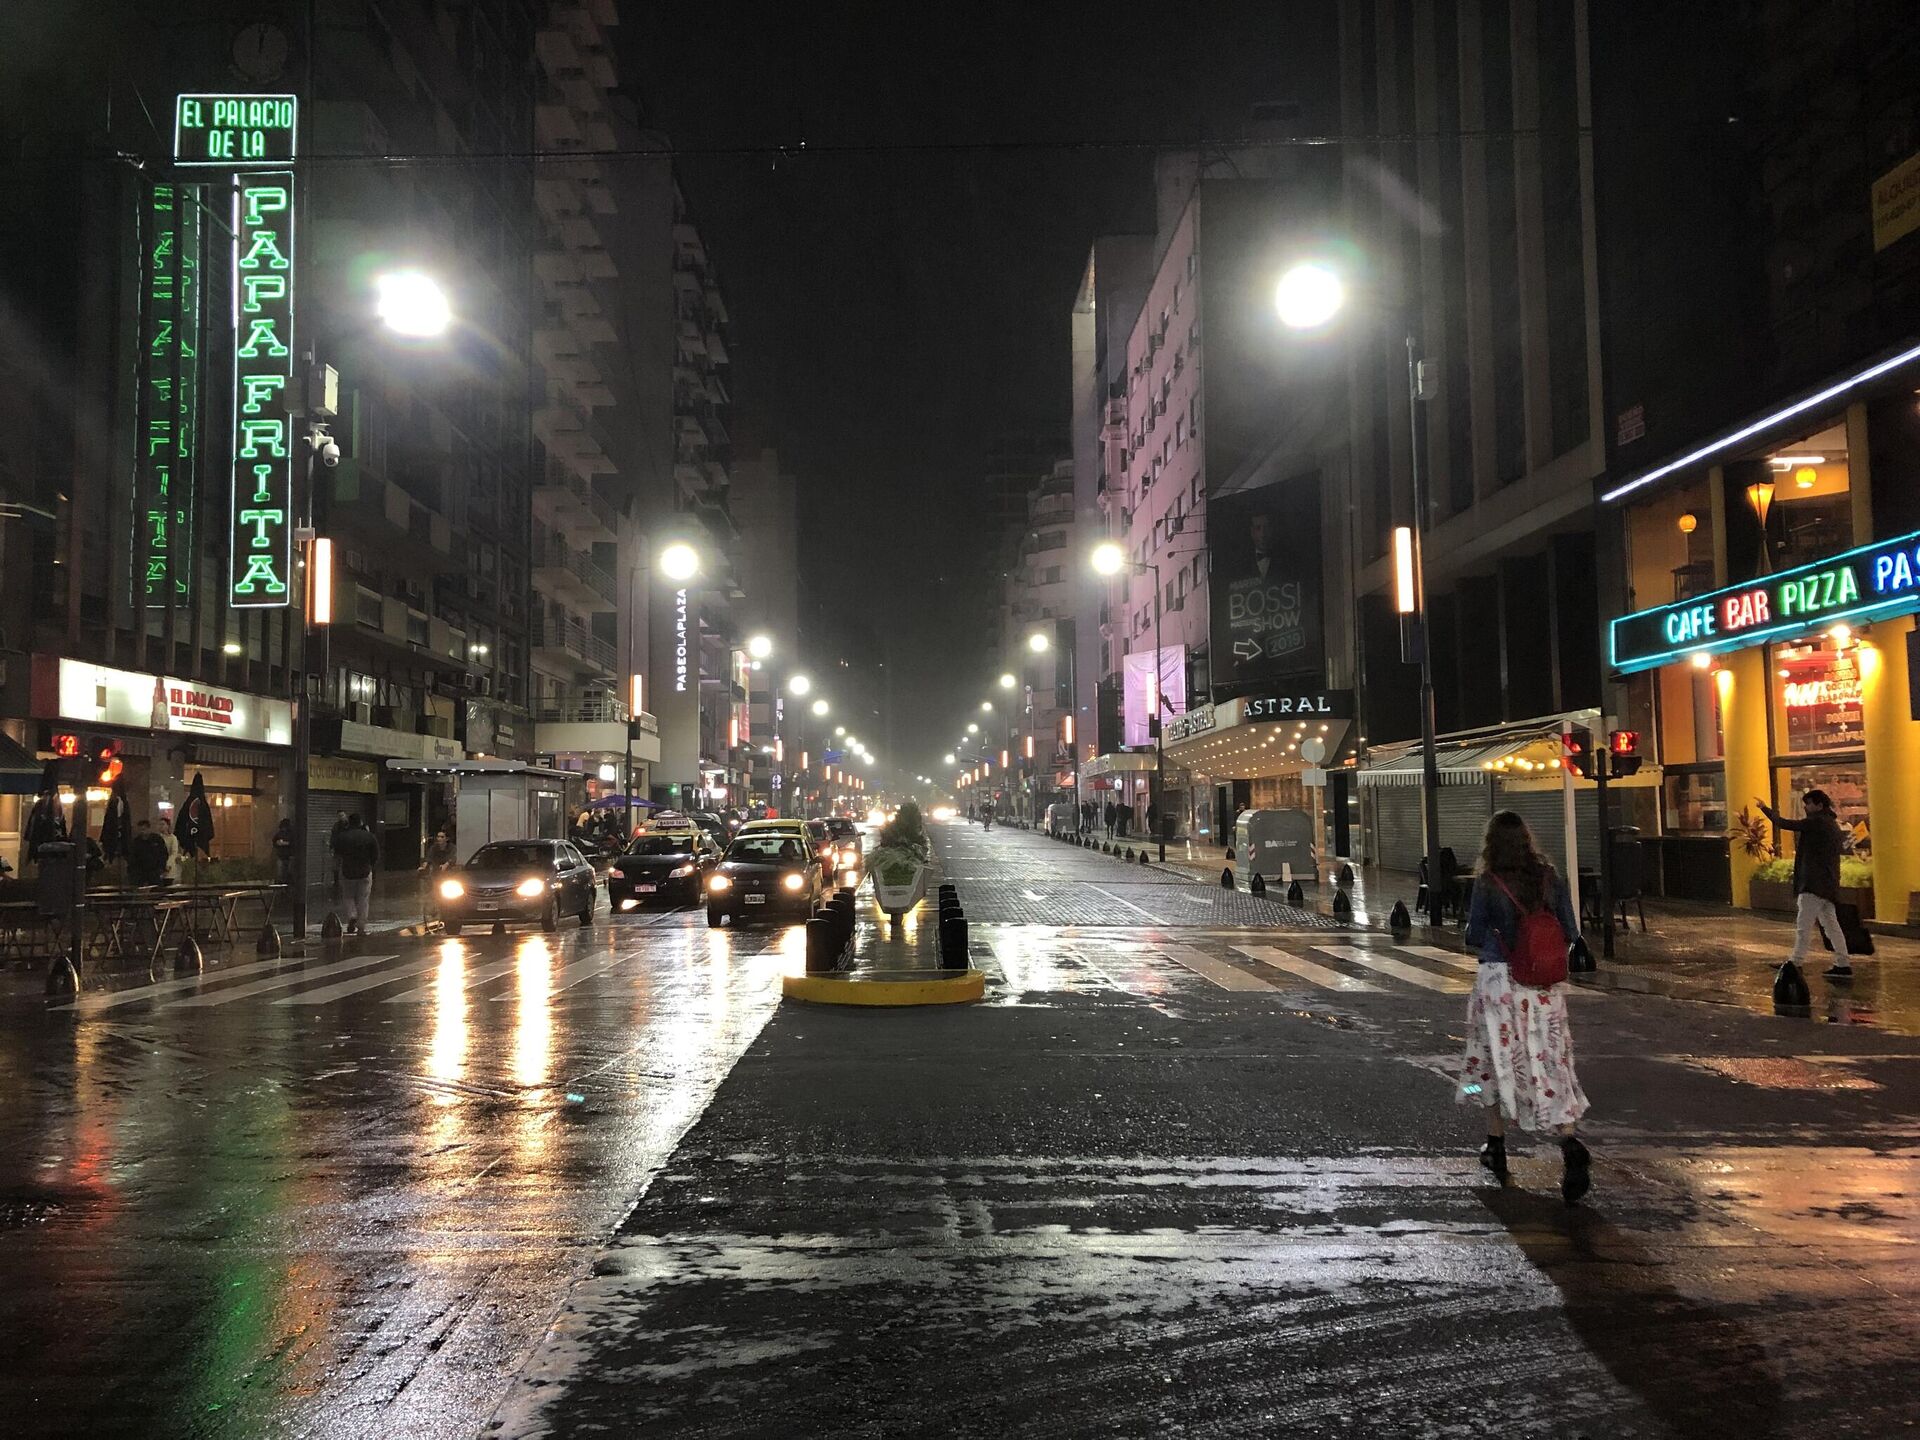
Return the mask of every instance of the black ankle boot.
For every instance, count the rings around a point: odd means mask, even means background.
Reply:
[[[1561,1141],[1564,1164],[1563,1178],[1561,1186],[1563,1199],[1570,1206],[1577,1203],[1589,1190],[1591,1183],[1590,1168],[1591,1158],[1587,1149],[1579,1139],[1569,1135]]]
[[[1479,1153],[1480,1164],[1492,1174],[1503,1186],[1508,1183],[1509,1173],[1503,1136],[1489,1136]]]

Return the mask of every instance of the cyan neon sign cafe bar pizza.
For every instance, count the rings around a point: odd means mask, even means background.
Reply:
[[[1714,654],[1817,632],[1841,623],[1853,624],[1920,611],[1920,532],[1858,548],[1823,560],[1676,603],[1624,616],[1611,623],[1611,656],[1614,669],[1627,673],[1653,668],[1694,653]]]

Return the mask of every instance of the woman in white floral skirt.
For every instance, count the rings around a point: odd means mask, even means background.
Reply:
[[[1504,1185],[1509,1177],[1504,1135],[1509,1122],[1535,1134],[1557,1133],[1565,1162],[1561,1190],[1568,1205],[1577,1202],[1590,1186],[1590,1155],[1573,1130],[1589,1106],[1575,1073],[1563,984],[1543,989],[1516,985],[1510,977],[1507,959],[1516,941],[1522,912],[1545,910],[1555,915],[1569,943],[1579,933],[1567,885],[1538,851],[1526,822],[1515,812],[1502,811],[1489,820],[1477,869],[1464,939],[1479,950],[1479,964],[1469,1005],[1466,1042],[1457,1099],[1484,1108],[1488,1136],[1480,1154],[1481,1163]]]

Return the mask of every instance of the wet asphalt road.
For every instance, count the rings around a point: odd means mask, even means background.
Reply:
[[[1519,1188],[1482,1185],[1474,1120],[1449,1100],[1470,969],[1452,953],[1315,927],[1299,914],[1021,834],[942,827],[938,847],[967,904],[989,1001],[957,1011],[856,1012],[777,1005],[777,973],[797,962],[793,931],[711,932],[683,915],[605,922],[583,935],[392,944],[298,969],[232,970],[177,989],[114,992],[54,1013],[23,996],[0,1008],[0,1302],[6,1433],[237,1436],[689,1435],[1893,1435],[1920,1423],[1909,1362],[1916,1333],[1919,1043],[1869,1029],[1753,1016],[1731,1008],[1582,991],[1572,1001],[1598,1188],[1581,1212],[1562,1209],[1550,1147],[1517,1143]]]

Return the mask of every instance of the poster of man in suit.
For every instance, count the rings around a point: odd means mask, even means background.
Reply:
[[[1319,477],[1308,475],[1209,499],[1211,668],[1215,686],[1237,686],[1324,670]]]

